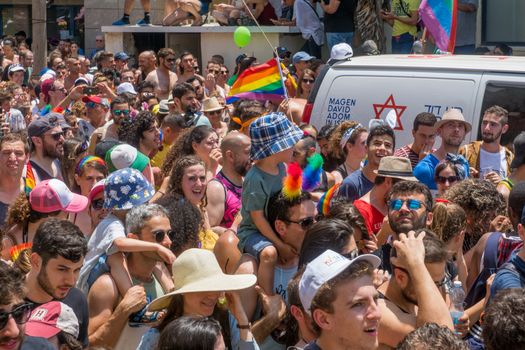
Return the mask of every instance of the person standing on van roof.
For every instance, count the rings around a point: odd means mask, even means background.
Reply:
[[[381,12],[381,18],[393,27],[392,32],[392,54],[407,54],[411,53],[413,44],[417,35],[417,24],[419,20],[418,7],[419,9],[420,0],[393,0],[391,3],[391,7],[390,11],[383,9]]]
[[[437,119],[433,113],[423,112],[417,115],[414,121],[412,133],[414,139],[412,143],[404,146],[395,151],[394,156],[407,158],[410,159],[412,169],[415,168],[419,161],[431,152],[434,151],[433,147],[435,142],[436,132],[435,126]]]
[[[506,133],[509,127],[508,122],[508,111],[500,106],[495,105],[484,111],[481,127],[482,141],[475,141],[463,146],[460,150],[460,154],[468,160],[473,177],[478,177],[488,180],[497,186],[501,180],[507,177],[510,173],[511,165],[514,155],[508,148],[500,145],[502,135]]]
[[[441,120],[435,124],[438,134],[442,140],[440,148],[429,154],[418,163],[414,170],[414,174],[419,181],[425,184],[432,190],[438,190],[434,178],[434,172],[437,165],[442,161],[446,159],[456,162],[462,163],[465,171],[466,177],[470,177],[470,172],[469,165],[466,159],[459,154],[459,149],[467,133],[471,131],[472,127],[470,123],[466,122],[463,115],[459,109],[449,109],[444,114]]]
[[[457,28],[454,54],[474,54],[475,50],[476,36],[476,25],[477,11],[479,0],[457,0]]]
[[[341,43],[345,43],[352,45],[355,27],[354,22],[354,15],[358,1],[356,0],[347,0],[343,1],[339,0],[324,0],[319,2],[325,14],[324,19],[325,30],[327,38],[328,49],[331,50],[334,45]]]

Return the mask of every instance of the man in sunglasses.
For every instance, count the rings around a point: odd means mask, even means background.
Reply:
[[[91,137],[90,144],[90,149],[94,150],[98,142],[105,141],[119,141],[118,134],[118,130],[123,121],[130,118],[131,109],[129,104],[127,100],[123,97],[119,96],[111,101],[110,108],[110,114],[109,121],[102,126],[96,129],[93,133]]]
[[[448,254],[445,244],[431,231],[421,230],[417,232],[411,231],[406,234],[400,234],[397,240],[393,242],[393,248],[391,254],[392,278],[377,289],[382,297],[379,301],[382,316],[380,321],[378,333],[380,346],[386,346],[394,348],[404,339],[407,334],[426,323],[433,322],[445,326],[454,331],[452,320],[443,294],[442,287],[447,281],[445,270]]]
[[[221,97],[225,97],[226,96],[223,88],[218,85],[218,80],[221,73],[221,65],[213,61],[209,61],[207,65],[206,71],[206,75],[204,83],[205,91],[205,95],[209,97],[217,90]]]
[[[155,92],[159,100],[168,99],[171,92],[177,82],[178,78],[174,70],[176,58],[175,53],[171,48],[162,48],[157,52],[158,64],[157,68],[149,73],[146,78],[146,81],[151,81],[155,87]]]
[[[135,349],[142,335],[149,327],[132,327],[133,322],[141,323],[141,319],[135,321],[135,316],[131,317],[133,313],[139,311],[149,302],[164,295],[167,291],[153,273],[157,263],[164,260],[156,252],[136,251],[126,255],[126,260],[133,285],[123,297],[119,292],[111,274],[104,274],[95,281],[89,292],[91,325],[90,338],[91,345],[103,346],[118,349]],[[157,244],[169,249],[171,245],[171,227],[166,209],[157,204],[145,204],[132,208],[126,216],[127,237],[136,240]],[[138,314],[139,319],[144,315]]]
[[[54,178],[63,179],[60,164],[60,159],[64,153],[63,145],[64,143],[64,132],[61,126],[65,124],[58,113],[49,113],[48,115],[39,118],[30,123],[27,130],[30,143],[30,159],[27,166],[27,173],[33,174],[35,185],[44,180],[48,180]]]
[[[79,132],[81,136],[85,141],[89,141],[94,131],[98,128],[103,126],[106,122],[106,116],[110,107],[108,100],[99,96],[93,95],[85,95],[82,99],[86,107],[86,112],[87,120],[83,119],[79,119]]]
[[[49,350],[56,349],[46,339],[28,336],[25,335],[25,325],[29,318],[31,313],[31,304],[25,301],[24,277],[20,270],[9,266],[3,262],[0,262],[0,350],[38,349]]]

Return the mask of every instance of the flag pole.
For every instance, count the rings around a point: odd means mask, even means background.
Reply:
[[[281,82],[283,88],[285,99],[285,100],[289,100],[289,99],[286,87],[284,81],[282,69],[281,65],[280,58],[277,54],[275,57],[279,71]]]

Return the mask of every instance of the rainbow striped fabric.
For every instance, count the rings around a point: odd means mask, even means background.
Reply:
[[[427,29],[434,38],[436,46],[442,51],[453,53],[455,44],[457,16],[457,0],[422,0],[419,9],[419,14]]]
[[[240,99],[264,100],[277,101],[283,100],[285,94],[284,87],[278,65],[277,59],[272,58],[265,63],[257,66],[246,69],[236,80],[230,89],[230,93],[226,100],[228,104]]]

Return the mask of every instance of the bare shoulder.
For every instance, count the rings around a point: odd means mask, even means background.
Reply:
[[[119,294],[118,289],[115,282],[110,274],[103,274],[94,282],[89,291],[88,296],[88,304],[91,305],[93,304],[101,306],[102,305],[115,307],[119,298]]]

